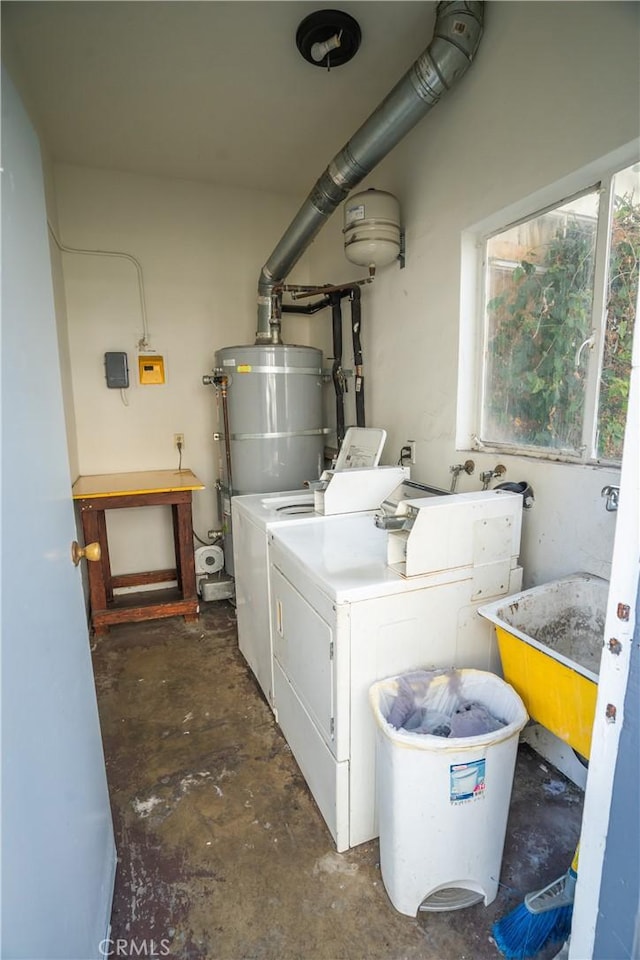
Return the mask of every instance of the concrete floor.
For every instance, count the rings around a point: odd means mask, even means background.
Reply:
[[[500,956],[491,937],[491,922],[521,903],[523,894],[554,879],[566,870],[578,838],[583,794],[525,746],[520,746],[499,894],[494,903],[442,914],[421,914],[418,921],[398,914],[387,899],[380,873],[376,840],[339,855],[286,743],[237,647],[234,609],[227,601],[204,604],[198,624],[185,624],[181,618],[119,626],[93,642],[94,666],[119,859],[110,936],[135,945],[117,956],[135,956],[141,941],[155,940],[157,955],[188,960],[427,960],[493,960]]]

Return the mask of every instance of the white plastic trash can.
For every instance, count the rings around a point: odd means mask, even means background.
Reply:
[[[401,913],[415,918],[418,910],[445,911],[466,907],[484,899],[485,907],[496,898],[502,858],[519,734],[529,718],[521,699],[509,684],[489,672],[467,669],[429,674],[412,674],[379,681],[370,688],[370,701],[377,725],[376,782],[380,840],[380,862],[383,881],[393,906]],[[416,694],[416,704],[427,710],[451,716],[462,702],[478,703],[506,725],[483,735],[452,738],[397,729],[387,722],[400,688],[408,683]],[[429,681],[425,692],[424,677]]]

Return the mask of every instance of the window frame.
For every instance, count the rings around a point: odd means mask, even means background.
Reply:
[[[609,242],[614,207],[613,198],[614,179],[617,173],[640,161],[640,152],[636,141],[583,171],[582,176],[567,178],[551,187],[539,192],[523,204],[514,205],[466,234],[466,238],[474,237],[476,284],[473,326],[476,342],[473,377],[475,384],[472,414],[467,442],[457,443],[458,447],[480,452],[491,452],[557,462],[616,468],[620,467],[620,461],[598,456],[598,412],[607,320],[608,275],[610,256]],[[484,416],[485,382],[489,326],[485,307],[487,274],[487,245],[489,240],[513,227],[542,215],[580,197],[598,191],[599,197],[594,263],[594,277],[591,322],[591,337],[579,347],[581,363],[587,362],[583,415],[582,443],[579,451],[563,448],[547,448],[515,442],[483,440],[481,436]],[[469,262],[468,252],[465,258],[465,234],[463,234],[463,289],[465,261]],[[459,389],[459,415],[462,396]],[[462,320],[465,312],[463,295]],[[464,337],[464,322],[460,333]]]

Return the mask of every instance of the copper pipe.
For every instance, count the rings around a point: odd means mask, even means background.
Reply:
[[[227,483],[229,500],[231,500],[233,488],[230,440],[230,433],[228,409],[228,378],[225,376],[215,377],[215,382],[220,388],[222,404],[225,447],[225,454],[227,474]]]

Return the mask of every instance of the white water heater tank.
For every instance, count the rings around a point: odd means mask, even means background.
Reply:
[[[350,196],[344,204],[344,240],[345,254],[348,260],[359,265],[381,267],[389,264],[399,257],[401,247],[400,214],[399,200],[390,193],[373,189],[369,189]]]

